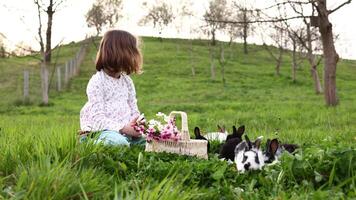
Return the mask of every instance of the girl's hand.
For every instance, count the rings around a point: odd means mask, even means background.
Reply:
[[[146,121],[145,118],[144,114],[142,114],[136,118],[136,124],[140,125],[144,125]]]
[[[133,137],[140,137],[142,136],[141,133],[137,132],[133,127],[133,125],[135,125],[138,118],[137,116],[136,118],[135,118],[128,124],[123,127],[120,131],[123,132],[123,133]]]

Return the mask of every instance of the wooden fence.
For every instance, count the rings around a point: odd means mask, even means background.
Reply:
[[[73,58],[65,62],[64,64],[53,67],[49,67],[42,63],[41,62],[40,71],[35,70],[35,71],[28,69],[24,69],[23,74],[23,102],[30,102],[31,93],[34,97],[39,95],[37,91],[41,91],[41,100],[43,105],[48,105],[49,101],[49,90],[53,90],[60,91],[64,90],[68,85],[71,79],[76,76],[80,73],[80,66],[85,57],[86,51],[86,44],[83,44],[80,48],[75,54]],[[36,97],[31,98],[35,100]],[[35,89],[36,91],[30,91]],[[37,78],[40,77],[40,79]]]

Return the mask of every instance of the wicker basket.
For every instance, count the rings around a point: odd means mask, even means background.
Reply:
[[[152,140],[151,142],[147,142],[146,145],[145,151],[152,152],[163,152],[174,153],[184,155],[195,156],[206,159],[208,158],[207,149],[207,141],[205,140],[200,140],[190,139],[190,137],[188,127],[187,115],[185,112],[177,111],[172,111],[169,116],[169,117],[173,119],[175,115],[181,115],[182,125],[180,133],[181,133],[181,140],[176,141],[178,142],[172,141],[160,141]]]

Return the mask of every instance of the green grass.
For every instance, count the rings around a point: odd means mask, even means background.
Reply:
[[[37,94],[33,94],[31,106],[15,104],[21,97],[21,76],[24,66],[36,70],[37,61],[29,57],[4,59],[0,61],[0,93],[2,97],[0,101],[0,199],[111,199],[115,198],[138,199],[237,199],[342,199],[356,197],[356,152],[355,148],[356,136],[356,62],[344,60],[338,64],[337,81],[340,105],[335,108],[326,107],[322,95],[315,95],[308,65],[303,63],[297,73],[297,82],[293,83],[290,77],[290,57],[286,57],[282,67],[280,77],[274,76],[274,63],[260,46],[250,45],[250,55],[243,55],[241,44],[234,44],[234,57],[228,60],[226,67],[226,88],[222,85],[220,67],[216,68],[217,75],[216,80],[211,80],[209,57],[206,41],[194,41],[194,65],[196,69],[196,76],[192,77],[188,42],[184,40],[167,39],[161,43],[155,38],[144,38],[142,47],[144,58],[144,74],[132,76],[136,86],[139,108],[149,119],[159,111],[167,113],[173,110],[182,110],[188,113],[190,133],[198,125],[204,132],[215,131],[217,124],[225,124],[231,132],[231,126],[245,124],[247,134],[252,138],[262,135],[266,138],[277,137],[284,142],[297,143],[302,147],[295,156],[284,155],[279,164],[265,167],[263,171],[239,174],[234,166],[218,160],[217,156],[211,153],[208,160],[202,160],[190,157],[167,154],[146,153],[143,148],[109,148],[90,144],[84,145],[77,144],[76,132],[79,128],[79,111],[86,101],[85,89],[88,81],[95,70],[93,61],[96,51],[92,45],[81,68],[81,74],[72,80],[64,92],[50,92],[50,106],[42,108]],[[79,43],[62,47],[58,63],[64,63],[79,47]],[[214,144],[212,149],[217,149],[218,145]]]

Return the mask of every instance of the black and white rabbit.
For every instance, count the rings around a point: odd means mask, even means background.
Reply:
[[[265,163],[272,163],[278,159],[284,151],[286,151],[290,153],[293,153],[298,147],[298,145],[294,144],[280,144],[280,142],[276,138],[271,140],[269,139],[268,139],[266,144],[266,148],[263,155],[264,155],[264,159]]]
[[[233,126],[233,133],[230,135],[228,135],[225,142],[222,146],[220,150],[219,157],[220,159],[224,159],[228,160],[233,161],[235,157],[235,149],[237,145],[241,142],[242,142],[242,135],[243,135],[245,131],[245,127],[246,126],[242,125],[237,130],[235,126]]]
[[[208,141],[207,148],[207,152],[209,152],[210,148],[210,144],[208,139],[201,135],[199,127],[195,127],[194,131],[195,137],[195,139],[203,140],[207,140]]]
[[[260,148],[261,142],[261,137],[257,138],[255,142],[251,142],[247,136],[245,134],[245,140],[247,141],[243,141],[237,145],[234,152],[235,154],[234,162],[236,163],[237,170],[240,172],[244,173],[245,171],[252,170],[260,170],[265,165],[263,153]]]

